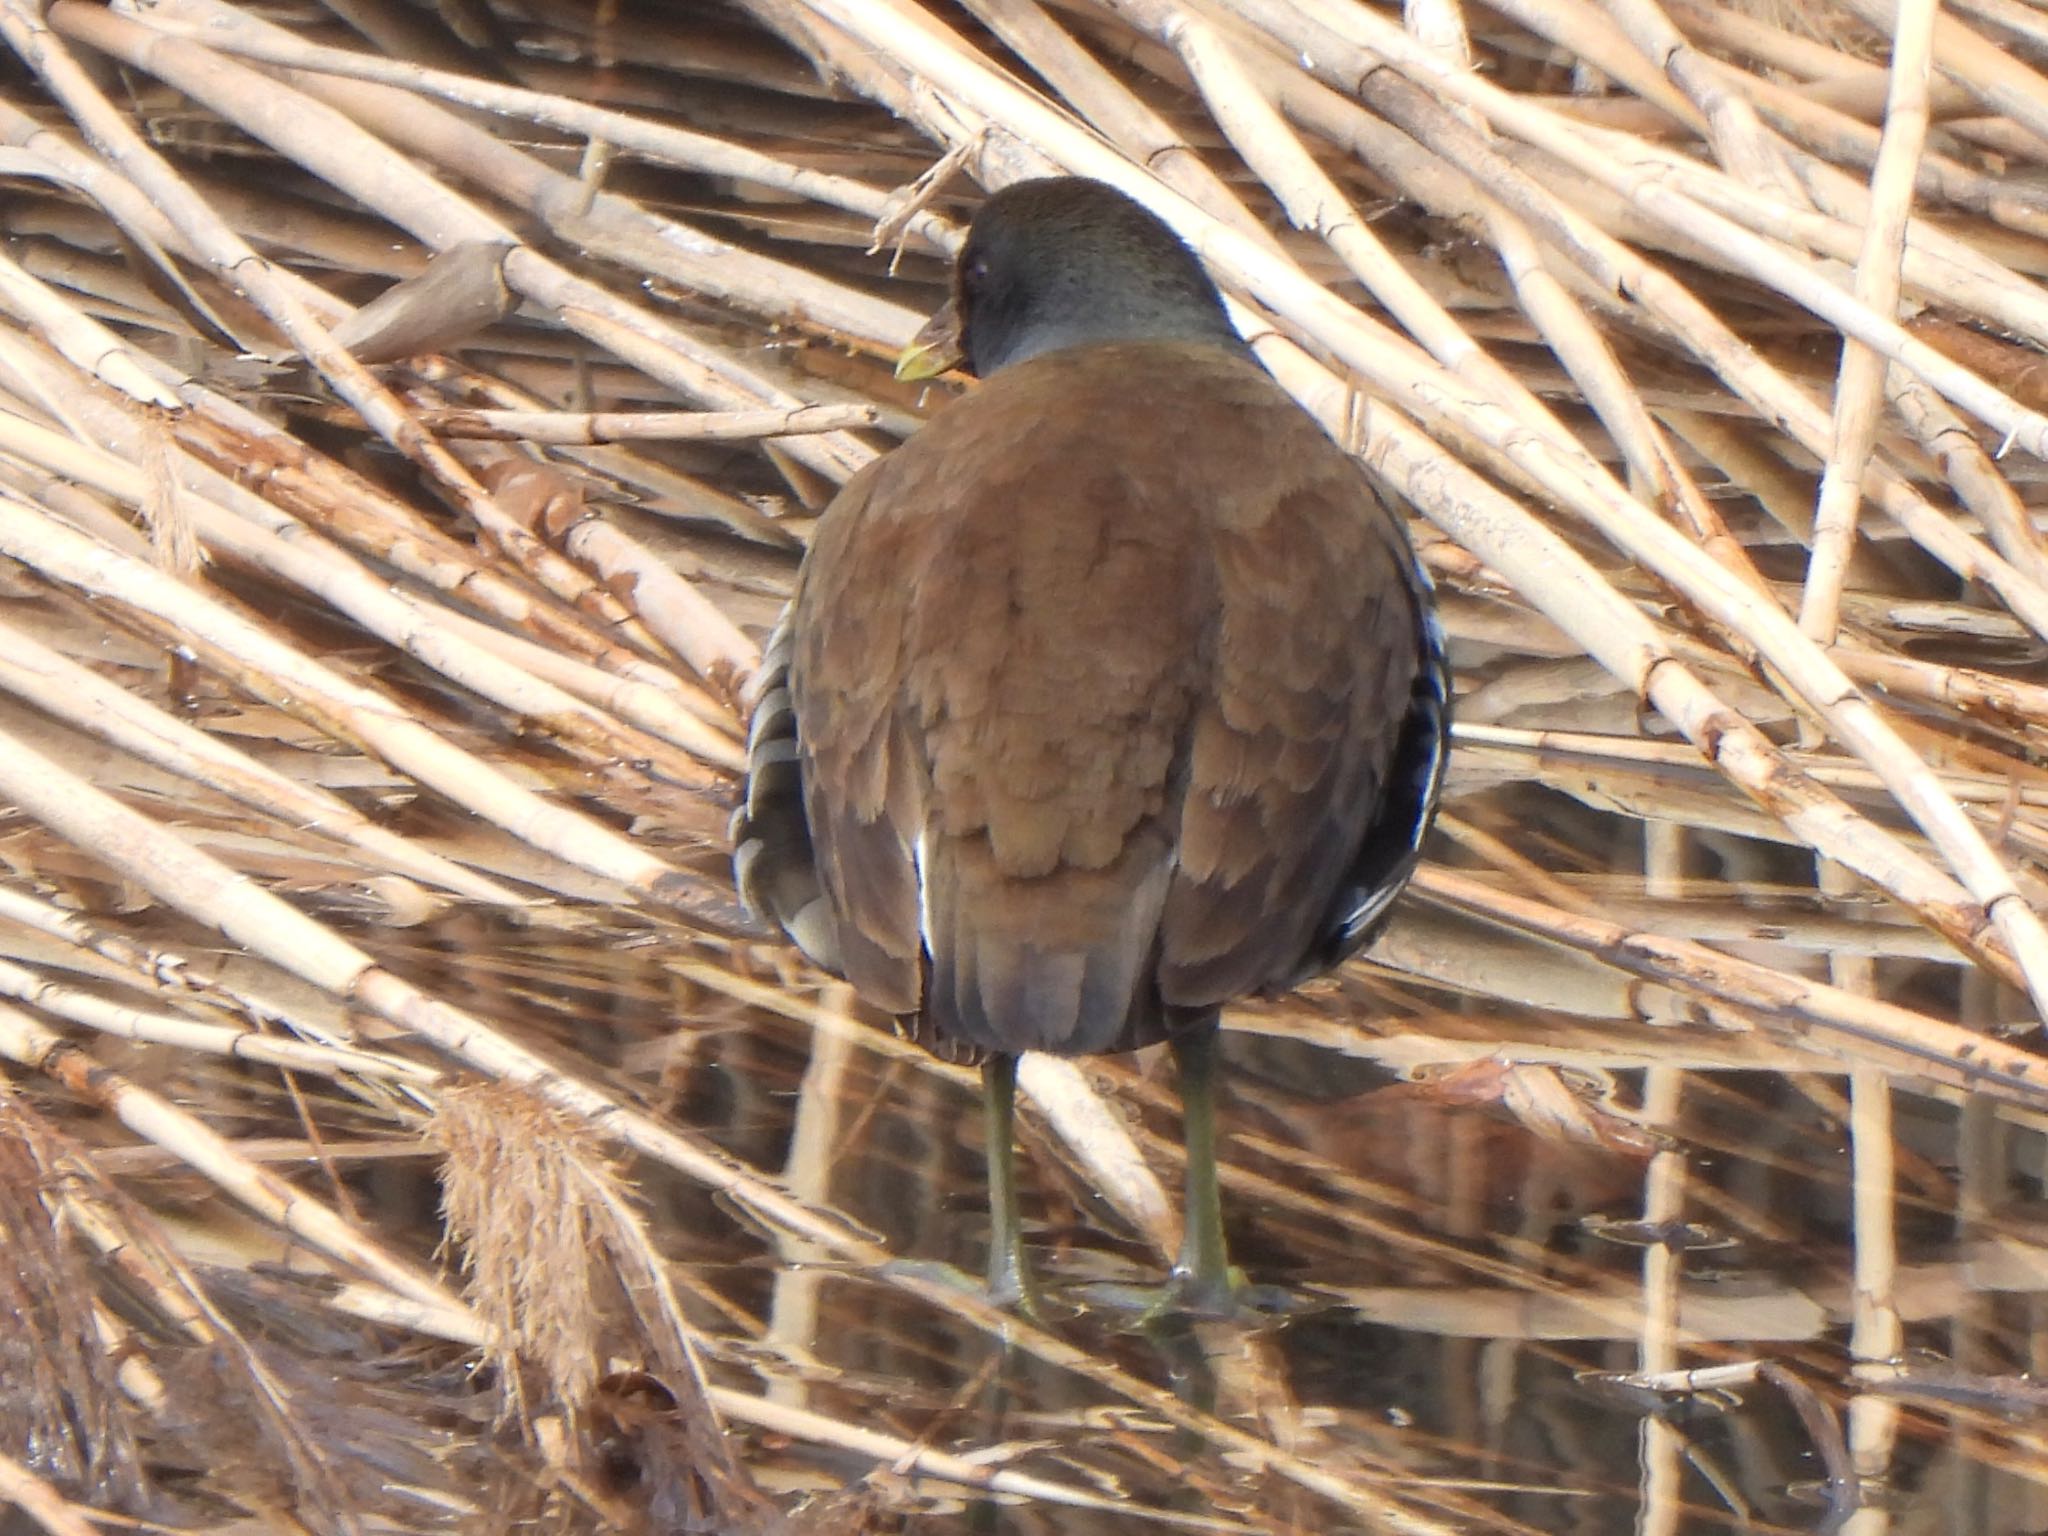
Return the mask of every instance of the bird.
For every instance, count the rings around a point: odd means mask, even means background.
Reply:
[[[980,383],[848,480],[823,512],[754,680],[745,787],[732,823],[736,884],[749,909],[937,1055],[982,1064],[988,1146],[991,1298],[1029,1312],[1039,1297],[1024,1251],[1012,1144],[1017,1056],[1034,1051],[1077,1057],[1171,1042],[1180,1081],[1187,1169],[1184,1238],[1164,1299],[1195,1314],[1234,1314],[1247,1284],[1229,1264],[1215,1161],[1220,1012],[1237,998],[1282,995],[1365,946],[1414,871],[1443,786],[1453,685],[1429,577],[1375,481],[1260,366],[1199,259],[1169,226],[1125,193],[1092,178],[1018,181],[984,199],[953,266],[952,296],[898,370],[918,378],[956,363]]]

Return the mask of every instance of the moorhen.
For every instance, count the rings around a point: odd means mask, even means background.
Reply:
[[[1397,519],[1363,472],[1256,363],[1195,256],[1154,215],[1104,183],[1058,177],[1015,184],[983,203],[956,264],[951,314],[958,360],[983,383],[848,482],[825,511],[757,677],[745,798],[734,825],[736,879],[751,908],[936,1053],[984,1062],[992,1224],[989,1284],[999,1302],[1030,1305],[1011,1152],[1016,1059],[1025,1050],[1077,1055],[1172,1042],[1181,1075],[1188,1171],[1185,1238],[1170,1294],[1191,1311],[1235,1310],[1216,1179],[1214,1105],[1219,1011],[1234,998],[1283,993],[1366,944],[1411,874],[1437,802],[1447,744],[1450,680],[1429,583]],[[947,364],[930,344],[906,368],[915,377]]]

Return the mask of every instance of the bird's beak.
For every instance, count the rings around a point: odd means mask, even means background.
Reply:
[[[932,378],[957,366],[964,360],[956,302],[950,300],[929,319],[900,354],[895,365],[894,376],[901,381],[917,381]]]

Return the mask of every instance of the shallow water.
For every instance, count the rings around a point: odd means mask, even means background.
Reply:
[[[876,1274],[774,1243],[731,1203],[666,1170],[636,1169],[656,1233],[685,1274],[692,1318],[721,1344],[718,1379],[854,1423],[1129,1501],[1130,1513],[977,1501],[922,1484],[918,1531],[1126,1531],[1136,1510],[1214,1514],[1259,1530],[1435,1529],[1562,1532],[1857,1531],[2035,1532],[2048,1517],[2041,1389],[2025,1378],[2041,1352],[2040,1132],[1990,1099],[1856,1088],[1893,1109],[1895,1306],[1903,1345],[1858,1369],[1851,1343],[1857,1253],[1871,1266],[1887,1235],[1859,1205],[1846,1080],[1813,1072],[1615,1070],[1602,1086],[1616,1112],[1637,1113],[1647,1091],[1669,1106],[1662,1154],[1540,1135],[1502,1109],[1335,1052],[1233,1030],[1225,1101],[1226,1209],[1236,1256],[1256,1283],[1284,1289],[1296,1311],[1256,1328],[1216,1322],[1145,1332],[1114,1308],[1058,1317],[1051,1334],[1086,1353],[1087,1370],[1033,1357]],[[544,1034],[734,1156],[874,1231],[895,1256],[978,1273],[985,1238],[977,1083],[862,1025],[811,1029],[682,982],[661,942],[635,949],[518,948],[502,935],[419,967],[419,977]],[[1032,1252],[1056,1300],[1092,1297],[1091,1282],[1156,1283],[1165,1261],[1112,1212],[1027,1106],[1022,1143]],[[1171,1076],[1157,1054],[1089,1063],[1087,1072],[1175,1177]],[[1423,999],[1362,977],[1310,994],[1368,1052],[1374,996],[1391,1012]],[[1628,1379],[1648,1358],[1670,1369],[1766,1367],[1728,1385],[1656,1390]],[[746,1459],[802,1482],[855,1467],[756,1439]],[[1202,1432],[1212,1421],[1301,1458],[1275,1470]],[[1179,1393],[1195,1426],[1165,1424],[1138,1387]]]

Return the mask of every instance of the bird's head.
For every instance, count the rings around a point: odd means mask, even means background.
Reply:
[[[1039,355],[1071,346],[1134,340],[1204,340],[1240,346],[1214,285],[1189,248],[1157,216],[1109,185],[1085,178],[1065,177],[1020,182],[992,195],[977,212],[956,265],[952,299],[919,334],[897,368],[900,377],[928,377],[958,363],[979,378]]]

